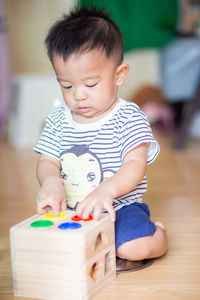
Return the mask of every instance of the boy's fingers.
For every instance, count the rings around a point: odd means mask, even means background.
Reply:
[[[77,215],[81,216],[82,208],[81,207],[81,203],[78,203],[77,207],[76,205],[76,211]]]
[[[60,210],[60,205],[57,201],[53,202],[48,199],[45,200],[41,201],[38,200],[37,203],[37,210],[39,214],[46,214],[49,209],[52,209],[53,211],[53,213],[55,217],[59,216]]]
[[[76,208],[76,211],[77,215],[78,215],[83,218],[84,217],[86,213],[88,203],[86,206],[85,201],[83,201],[79,203],[78,204]]]
[[[96,205],[94,209],[93,215],[94,219],[95,220],[99,220],[99,219],[101,212],[102,206],[100,205]]]
[[[114,211],[112,210],[110,213],[110,215],[112,222],[115,222],[116,218],[116,215]]]
[[[61,204],[61,209],[62,211],[67,209],[67,203],[65,199],[64,199]]]
[[[92,202],[88,202],[86,206],[83,208],[82,213],[82,217],[83,219],[87,219],[88,218],[90,214],[93,210],[94,209],[98,206],[94,205],[95,204],[91,201]]]
[[[47,213],[47,209],[43,208],[37,208],[37,212],[40,214],[46,214]]]
[[[38,199],[37,202],[37,212],[40,214],[45,214],[46,213],[48,209],[47,208],[49,207],[48,203],[40,202]]]
[[[115,210],[114,212],[113,206],[107,205],[105,208],[109,214],[112,222],[115,222],[116,217]]]
[[[60,207],[59,203],[55,202],[52,206],[53,213],[55,217],[58,217],[60,213]]]
[[[83,219],[85,219],[89,218],[90,212],[93,210],[91,210],[87,207],[85,207],[84,210],[83,210],[81,215]]]
[[[111,209],[109,209],[108,212],[110,216],[112,222],[115,222],[116,216],[114,211],[113,208]]]

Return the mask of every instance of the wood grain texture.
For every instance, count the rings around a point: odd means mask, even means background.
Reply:
[[[114,238],[114,224],[111,220],[108,214],[103,213],[98,221],[92,220],[88,222],[72,222],[71,218],[75,215],[75,212],[67,210],[65,219],[61,220],[52,220],[50,226],[44,227],[31,227],[32,224],[48,222],[43,216],[37,214],[12,227],[10,231],[11,251],[14,295],[19,296],[25,296],[35,298],[51,300],[64,299],[72,300],[76,299],[83,300],[90,300],[98,293],[116,278],[116,266]],[[64,224],[73,225],[78,225],[82,227],[71,230],[58,228]]]
[[[167,254],[160,258],[155,260],[153,264],[148,268],[136,272],[119,274],[115,280],[98,295],[95,298],[95,300],[119,300],[124,299],[128,300],[137,299],[147,300],[164,299],[177,299],[200,300],[200,294],[200,174],[200,141],[188,140],[186,149],[179,151],[174,151],[172,148],[174,137],[168,134],[154,132],[161,146],[161,153],[153,164],[149,165],[147,169],[149,188],[143,200],[149,205],[151,212],[152,220],[160,220],[165,224],[168,233],[169,247]],[[31,298],[14,297],[12,293],[11,264],[10,260],[9,237],[9,228],[15,224],[25,219],[29,216],[35,214],[35,199],[38,188],[38,186],[35,176],[35,171],[36,157],[31,150],[23,151],[18,151],[14,150],[5,142],[1,142],[0,147],[0,260],[0,300],[27,300]]]

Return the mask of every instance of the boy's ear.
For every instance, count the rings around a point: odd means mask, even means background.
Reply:
[[[116,72],[116,84],[119,86],[123,83],[127,76],[129,71],[129,65],[127,64],[122,64],[118,66]]]

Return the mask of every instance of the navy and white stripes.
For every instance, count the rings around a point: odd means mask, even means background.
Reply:
[[[60,160],[60,154],[76,145],[85,145],[99,158],[103,171],[112,170],[113,173],[117,172],[122,165],[122,162],[125,156],[128,152],[142,143],[148,143],[148,154],[147,163],[149,164],[155,159],[159,152],[159,146],[157,142],[154,138],[148,121],[146,117],[139,107],[133,103],[119,99],[119,102],[111,112],[100,120],[89,124],[78,124],[73,121],[71,113],[67,107],[60,107],[47,118],[45,126],[37,145],[33,149],[38,153],[43,153]],[[145,176],[143,179],[134,190],[127,194],[116,199],[113,204],[116,211],[122,207],[122,206],[130,204],[136,201],[141,202],[142,196],[147,188],[147,181]]]

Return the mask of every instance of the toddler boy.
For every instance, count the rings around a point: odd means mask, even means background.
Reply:
[[[154,160],[159,152],[159,146],[152,134],[147,118],[134,103],[127,102],[117,96],[118,87],[124,82],[129,70],[129,66],[123,63],[123,39],[119,29],[106,12],[95,8],[83,7],[72,12],[56,23],[51,28],[45,41],[48,53],[62,91],[64,100],[66,105],[57,109],[48,117],[42,134],[34,150],[40,154],[37,167],[37,175],[41,188],[38,194],[37,203],[37,209],[39,213],[44,214],[51,208],[56,216],[67,206],[75,210],[80,217],[87,218],[92,211],[94,218],[98,219],[101,211],[106,210],[115,223],[116,245],[117,256],[131,261],[161,256],[167,250],[167,240],[164,225],[160,222],[151,222],[148,206],[142,202],[142,197],[147,188],[147,182],[145,174],[146,166]]]

